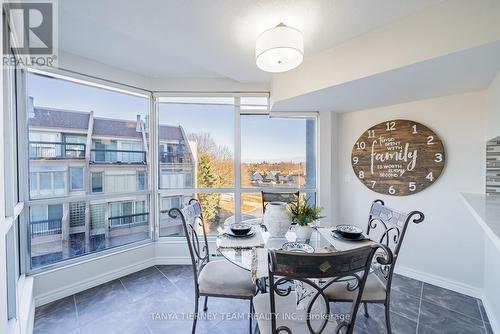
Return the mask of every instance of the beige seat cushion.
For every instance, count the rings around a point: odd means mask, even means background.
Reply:
[[[198,279],[200,293],[220,295],[231,296],[237,296],[250,297],[255,294],[255,287],[252,281],[250,272],[236,266],[227,261],[210,261],[202,270]]]
[[[386,290],[385,286],[379,278],[374,274],[370,274],[367,279],[362,297],[362,301],[381,301],[385,300],[386,296]],[[330,300],[338,300],[353,301],[353,293],[347,290],[347,282],[340,282],[338,283],[334,283],[325,290],[325,294],[327,295]]]
[[[296,297],[295,292],[291,292],[288,296],[281,296],[275,295],[275,310],[277,318],[276,329],[281,326],[285,326],[289,328],[293,334],[306,334],[310,333],[306,321],[306,312],[302,310],[298,310],[296,304]],[[255,315],[259,328],[261,334],[272,334],[270,298],[270,293],[256,295],[253,299],[253,302],[255,311]],[[312,313],[311,325],[314,331],[318,331],[323,318],[317,319],[325,309],[323,307],[324,303],[322,301],[320,309]],[[334,316],[331,316],[323,333],[335,333],[337,323]]]

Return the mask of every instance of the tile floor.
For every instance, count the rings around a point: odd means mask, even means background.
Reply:
[[[186,318],[193,310],[193,287],[192,272],[190,266],[154,266],[37,308],[35,315],[34,334],[96,334],[114,334],[191,333],[191,319]],[[480,300],[401,276],[395,276],[392,295],[392,332],[396,334],[420,333],[425,334],[450,333],[493,334]],[[248,333],[248,320],[239,318],[239,314],[248,314],[249,302],[231,299],[209,298],[208,311],[203,319],[198,322],[197,333],[209,334],[229,334]],[[365,318],[361,311],[356,320],[356,333],[365,334],[386,333],[383,307],[376,305],[369,305],[370,318]],[[337,304],[338,310],[342,309],[342,305]]]

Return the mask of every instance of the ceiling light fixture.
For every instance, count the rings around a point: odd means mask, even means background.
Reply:
[[[256,42],[256,63],[259,68],[265,71],[275,73],[288,71],[300,65],[303,60],[304,45],[302,33],[296,29],[289,27],[281,22],[279,25],[264,32],[259,36]]]

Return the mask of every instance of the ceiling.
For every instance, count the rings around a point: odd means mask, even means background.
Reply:
[[[274,103],[272,109],[276,111],[291,111],[324,110],[340,112],[347,112],[435,97],[481,90],[489,85],[500,68],[500,41],[498,41],[424,61],[356,80],[297,96]]]
[[[305,43],[305,57],[329,48],[364,33],[441,2],[442,0],[274,0],[208,0],[204,1],[160,0],[125,1],[121,0],[65,0],[59,2],[59,46],[61,50],[121,69],[152,78],[222,78],[244,83],[269,82],[272,76],[256,68],[254,57],[255,40],[261,32],[282,22],[303,31]]]

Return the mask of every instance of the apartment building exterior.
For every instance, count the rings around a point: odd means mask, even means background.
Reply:
[[[150,233],[149,220],[149,157],[147,120],[138,115],[136,121],[96,117],[93,112],[83,112],[36,107],[30,97],[29,128],[29,192],[32,203],[29,214],[31,239],[32,266],[36,267],[90,252],[148,238]],[[159,145],[160,183],[163,188],[174,188],[193,187],[195,180],[195,160],[192,148],[181,126],[161,125],[159,129]],[[171,197],[165,205],[175,206],[184,199]],[[65,199],[58,203],[57,198]],[[67,200],[75,197],[75,201]]]

